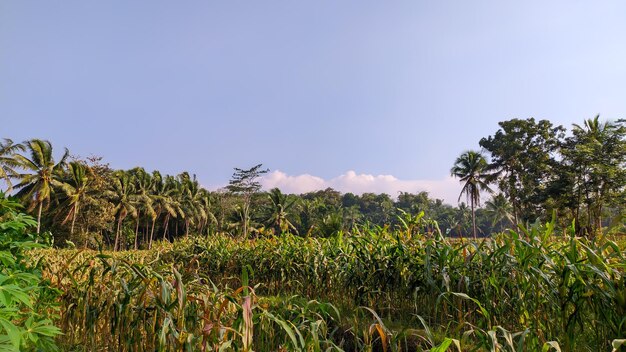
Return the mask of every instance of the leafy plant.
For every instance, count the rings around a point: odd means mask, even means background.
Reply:
[[[33,263],[28,255],[28,250],[45,246],[36,242],[36,235],[29,234],[28,230],[37,227],[37,222],[31,217],[17,212],[20,207],[18,203],[5,198],[4,194],[0,194],[0,268],[0,351],[18,351],[35,349],[50,351],[56,350],[54,339],[61,331],[52,324],[58,308],[55,302],[58,291],[52,289],[42,277],[39,263]]]

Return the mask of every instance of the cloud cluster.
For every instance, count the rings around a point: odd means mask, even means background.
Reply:
[[[263,176],[260,181],[264,189],[270,189],[276,187],[280,188],[283,192],[299,194],[324,189],[330,187],[344,193],[350,192],[355,194],[370,193],[385,193],[395,197],[401,192],[417,193],[426,190],[432,198],[439,198],[450,204],[456,204],[460,188],[459,182],[450,176],[437,180],[402,180],[390,175],[358,174],[354,171],[349,171],[337,177],[328,180],[308,174],[290,175],[277,170]]]

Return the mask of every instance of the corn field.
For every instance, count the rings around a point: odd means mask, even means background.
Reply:
[[[626,246],[623,239],[558,237],[553,234],[553,223],[510,231],[482,241],[450,241],[438,235],[426,236],[409,231],[380,228],[363,228],[327,239],[284,236],[240,240],[221,234],[208,237],[188,237],[172,243],[159,243],[150,250],[113,253],[71,250],[35,250],[33,256],[45,259],[44,277],[62,292],[60,314],[57,325],[65,333],[57,339],[64,350],[75,351],[489,351],[618,351],[626,336]]]

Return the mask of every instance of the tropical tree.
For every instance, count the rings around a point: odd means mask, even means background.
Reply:
[[[485,202],[485,209],[487,213],[491,219],[491,225],[492,227],[499,223],[503,222],[505,219],[509,224],[513,224],[514,221],[512,215],[512,207],[506,198],[504,194],[498,193],[489,200]]]
[[[491,162],[489,166],[490,171],[497,177],[499,189],[505,193],[512,205],[514,222],[533,220],[547,209],[542,208],[549,196],[549,186],[554,179],[558,178],[558,162],[556,156],[562,142],[565,130],[562,126],[555,126],[548,120],[537,121],[533,118],[527,119],[515,119],[499,122],[500,129],[493,135],[480,140],[479,145],[490,154]]]
[[[298,204],[297,208],[299,224],[299,233],[308,237],[313,233],[316,228],[318,223],[319,211],[322,206],[322,204],[319,198],[312,199],[302,199]]]
[[[180,191],[178,181],[172,176],[166,175],[162,184],[162,189],[158,191],[161,195],[159,200],[163,206],[164,215],[163,232],[163,240],[167,239],[169,225],[171,218],[177,219],[184,216],[184,213],[181,207],[179,192]],[[174,231],[174,235],[177,235],[177,231]]]
[[[149,239],[149,248],[151,248],[154,237],[154,232],[156,223],[161,216],[164,215],[163,228],[163,239],[166,239],[167,227],[170,217],[177,217],[177,206],[174,199],[171,197],[173,192],[169,185],[158,171],[154,171],[152,174],[152,181],[151,185],[150,196],[154,213],[150,214],[152,222]],[[167,176],[166,179],[170,180]]]
[[[124,220],[128,215],[135,217],[137,216],[137,198],[135,192],[135,188],[131,174],[121,170],[115,172],[112,181],[111,187],[108,193],[109,199],[114,205],[114,212],[116,219],[116,229],[114,245],[114,252],[120,249],[120,243],[121,227]]]
[[[472,221],[473,235],[475,239],[477,238],[476,221],[475,207],[480,205],[480,195],[481,191],[493,192],[489,186],[492,177],[487,171],[488,164],[485,158],[480,152],[472,151],[467,151],[459,156],[456,160],[451,170],[451,175],[460,179],[463,186],[459,196],[459,202],[464,193],[470,203],[472,214]]]
[[[571,191],[567,193],[576,201],[569,204],[575,207],[574,214],[574,219],[577,225],[579,222],[579,213],[582,203],[586,204],[587,214],[587,225],[600,234],[602,227],[602,216],[604,207],[614,205],[622,208],[625,200],[626,170],[626,120],[608,121],[602,122],[597,115],[594,119],[585,120],[583,126],[573,124],[572,136],[567,139],[562,149],[564,170],[568,171]]]
[[[203,206],[203,198],[205,195],[202,188],[197,180],[194,174],[192,178],[186,171],[177,176],[180,183],[180,198],[181,208],[184,214],[185,234],[188,237],[191,225],[199,225],[204,220],[208,218],[205,208]]]
[[[152,184],[152,179],[150,174],[145,171],[142,167],[137,167],[128,171],[131,175],[135,194],[134,199],[136,211],[134,217],[136,222],[135,225],[135,231],[134,248],[138,250],[139,227],[142,213],[149,216],[149,218],[154,218],[155,212],[152,203],[152,199],[149,194]]]
[[[200,202],[199,206],[201,209],[200,214],[201,214],[199,226],[198,231],[199,234],[203,234],[206,228],[207,234],[211,231],[210,225],[217,225],[218,221],[213,211],[212,202],[211,203],[212,195],[205,189],[201,187],[200,191]]]
[[[267,211],[265,222],[267,226],[273,228],[275,232],[285,233],[291,230],[297,232],[296,228],[289,218],[291,211],[296,203],[296,199],[292,198],[284,194],[277,188],[272,188],[267,195],[270,202]]]
[[[226,187],[228,191],[241,197],[242,203],[238,210],[241,214],[242,229],[244,238],[248,238],[248,232],[250,217],[250,208],[252,201],[252,196],[260,191],[262,185],[258,182],[258,178],[269,171],[269,169],[262,169],[262,164],[257,164],[257,165],[247,170],[236,168],[230,181],[228,186]]]
[[[17,175],[19,182],[15,187],[18,191],[17,196],[29,202],[30,203],[29,212],[38,207],[37,216],[37,232],[40,234],[42,209],[50,204],[51,196],[54,191],[53,187],[61,185],[62,172],[69,154],[67,147],[59,162],[55,163],[53,156],[52,144],[48,141],[38,139],[34,139],[24,143],[26,150],[30,157],[18,154],[13,157],[19,162],[19,166],[26,171]]]
[[[65,176],[60,184],[60,188],[65,195],[65,202],[68,209],[67,214],[61,224],[64,224],[71,219],[70,235],[74,233],[75,222],[82,205],[87,199],[96,196],[90,187],[90,184],[92,180],[89,176],[89,170],[87,166],[82,163],[77,161],[69,162],[66,178]]]
[[[11,179],[19,175],[15,168],[19,166],[19,162],[16,160],[15,155],[18,151],[24,151],[24,146],[21,144],[15,144],[11,139],[5,138],[0,143],[0,180],[4,180],[7,185],[7,192],[10,192],[12,189],[12,184]]]

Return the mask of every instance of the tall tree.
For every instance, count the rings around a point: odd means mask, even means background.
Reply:
[[[235,170],[227,188],[232,193],[241,196],[242,200],[241,211],[243,226],[243,237],[248,239],[248,231],[250,216],[250,208],[253,195],[259,192],[261,185],[258,180],[259,177],[269,171],[269,169],[262,169],[262,164],[259,164],[247,170],[243,169],[235,168]]]
[[[120,239],[122,228],[122,224],[125,218],[129,215],[133,217],[137,217],[136,198],[134,186],[131,174],[122,170],[115,171],[110,190],[108,193],[109,199],[115,206],[114,211],[116,218],[116,231],[114,245],[114,251],[121,249]]]
[[[134,250],[138,249],[139,228],[142,212],[150,218],[154,218],[155,212],[152,203],[152,199],[149,194],[152,184],[152,179],[150,174],[145,171],[142,167],[137,167],[128,171],[132,176],[135,196],[134,199],[136,211],[135,221],[136,219],[135,229]]]
[[[534,118],[524,120],[515,119],[499,122],[500,129],[493,135],[480,140],[479,145],[490,153],[491,159],[490,169],[499,177],[498,187],[506,194],[513,206],[514,222],[533,220],[545,209],[541,209],[549,195],[547,191],[548,186],[558,175],[558,164],[556,156],[564,135],[564,128],[560,126],[554,126],[549,120],[541,120],[537,122]]]
[[[485,209],[487,213],[491,219],[491,226],[493,227],[500,224],[506,220],[509,224],[513,224],[512,212],[512,208],[510,204],[502,192],[497,194],[493,195],[491,199],[485,202]],[[500,231],[502,228],[500,225]]]
[[[54,191],[53,186],[60,186],[63,168],[69,155],[69,151],[66,149],[59,162],[55,163],[53,156],[53,151],[51,143],[44,140],[34,139],[24,143],[30,158],[19,154],[14,156],[25,172],[18,175],[20,182],[14,187],[20,190],[16,195],[26,200],[30,203],[29,212],[37,207],[37,233],[40,233],[41,225],[41,218],[43,206],[48,206],[51,199],[51,195]]]
[[[456,160],[451,170],[451,174],[459,179],[463,185],[462,190],[459,196],[459,201],[464,193],[471,204],[473,233],[474,238],[477,238],[476,222],[475,207],[480,205],[480,192],[483,191],[493,192],[488,184],[492,181],[492,176],[487,171],[488,164],[485,158],[480,152],[472,151],[467,151],[459,156]]]
[[[273,228],[274,233],[285,233],[291,230],[297,232],[296,228],[290,220],[289,217],[292,209],[296,203],[296,199],[291,198],[287,195],[282,193],[279,188],[274,188],[269,191],[268,196],[269,202],[265,222],[269,228]]]
[[[171,178],[168,176],[164,179],[158,171],[154,171],[152,174],[152,182],[150,195],[154,212],[154,214],[151,214],[152,218],[152,222],[149,240],[149,248],[151,248],[154,237],[154,233],[156,222],[164,214],[163,225],[163,238],[165,240],[170,217],[177,217],[177,205],[172,196],[173,190],[169,185],[171,181],[167,181]]]
[[[602,217],[603,211],[607,205],[622,207],[625,202],[626,186],[626,120],[608,121],[601,122],[598,115],[592,119],[585,120],[583,126],[573,124],[572,136],[568,137],[562,151],[564,158],[563,162],[566,169],[570,171],[571,195],[577,200],[572,204],[575,208],[574,215],[576,225],[580,222],[579,213],[582,203],[586,204],[587,216],[587,226],[592,230],[598,233],[602,232]]]
[[[5,138],[0,143],[0,180],[4,180],[7,185],[7,192],[10,192],[12,189],[12,184],[11,179],[18,176],[19,174],[16,169],[19,165],[19,163],[15,156],[18,151],[25,151],[23,144],[15,144],[11,139]]]
[[[91,179],[89,176],[89,170],[87,166],[78,161],[74,161],[69,163],[66,177],[61,182],[60,187],[65,195],[65,202],[68,209],[67,215],[62,222],[62,225],[71,219],[71,224],[70,232],[73,236],[76,219],[83,203],[89,198],[95,196],[90,188]]]

